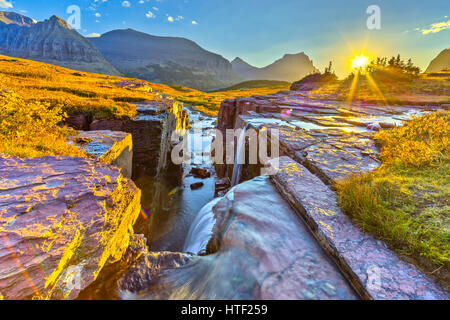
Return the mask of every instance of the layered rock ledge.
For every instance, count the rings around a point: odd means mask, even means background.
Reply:
[[[279,130],[280,156],[287,156],[304,165],[320,177],[325,183],[330,184],[334,181],[345,177],[352,173],[359,173],[376,168],[379,164],[377,156],[378,150],[371,137],[377,130],[391,128],[402,124],[413,116],[440,109],[436,106],[380,106],[369,104],[359,104],[349,105],[339,101],[312,99],[304,92],[283,91],[272,95],[258,95],[250,97],[224,100],[219,111],[218,122],[218,128],[225,138],[227,129],[242,129],[245,124],[259,132],[262,129],[267,129],[270,138],[272,130]],[[259,170],[264,164],[260,163],[256,169],[249,166],[243,170],[242,180],[250,179],[258,175]],[[231,178],[232,165],[216,165],[218,176]]]
[[[362,297],[379,300],[399,300],[416,299],[436,300],[449,299],[450,297],[445,291],[411,265],[399,259],[385,244],[362,232],[338,207],[335,193],[330,189],[317,177],[300,164],[287,157],[282,157],[279,161],[279,172],[271,177],[280,192],[304,219],[322,245],[335,260],[345,275],[358,291]]]
[[[11,156],[0,155],[0,266],[0,295],[5,299],[74,299],[85,288],[96,279],[100,271],[105,265],[119,260],[127,249],[133,231],[132,227],[139,214],[141,193],[131,181],[123,177],[118,168],[89,159],[64,157],[47,157],[31,159],[21,159]]]
[[[133,154],[133,144],[132,135],[124,132],[104,130],[102,131],[94,131],[80,132],[77,136],[69,138],[69,143],[74,143],[87,154],[105,164],[109,164],[114,165],[121,169],[124,177],[131,178],[132,174]]]
[[[364,233],[345,216],[337,206],[336,195],[332,189],[333,183],[352,174],[356,174],[374,169],[379,165],[377,146],[371,138],[376,131],[402,125],[403,121],[408,121],[412,115],[419,115],[430,111],[439,110],[439,106],[382,106],[366,104],[349,105],[336,101],[311,99],[305,92],[281,92],[272,95],[224,100],[219,113],[218,127],[226,137],[225,131],[229,129],[252,128],[258,136],[265,131],[269,137],[274,136],[276,130],[279,134],[280,158],[274,160],[273,167],[278,169],[272,178],[283,199],[289,203],[308,225],[321,245],[334,260],[337,265],[362,298],[371,299],[449,299],[448,293],[411,265],[401,260],[381,242]],[[249,180],[261,174],[261,168],[268,165],[258,158],[258,165],[243,165],[240,181]],[[219,176],[230,178],[234,165],[216,165]],[[245,150],[248,155],[252,137],[246,139]]]

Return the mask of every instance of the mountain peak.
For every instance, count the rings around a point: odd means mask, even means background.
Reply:
[[[436,58],[431,61],[429,66],[428,67],[425,72],[427,73],[440,72],[446,70],[450,70],[450,48],[447,48],[440,52]]]
[[[0,23],[3,23],[9,25],[13,24],[21,26],[31,26],[31,25],[36,23],[37,22],[30,18],[14,12],[4,11],[0,11]]]
[[[231,65],[237,66],[241,66],[254,67],[252,66],[244,60],[239,57],[236,57],[231,63],[233,64]]]
[[[286,54],[281,58],[277,60],[273,63],[263,68],[259,68],[252,66],[240,58],[239,57],[233,60],[232,65],[234,70],[246,80],[272,80],[289,81],[291,82],[297,80],[310,73],[317,71],[309,57],[303,52],[293,54]]]
[[[281,60],[286,59],[296,58],[300,58],[309,57],[303,52],[299,52],[301,53],[289,54],[285,54]]]
[[[54,25],[58,25],[64,28],[72,29],[72,27],[68,25],[68,23],[64,20],[55,15],[53,15],[47,20],[43,22],[46,23],[44,22],[50,23]]]
[[[239,57],[237,57],[231,62],[234,63],[245,63],[245,61]]]

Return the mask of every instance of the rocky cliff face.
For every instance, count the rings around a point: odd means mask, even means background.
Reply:
[[[48,157],[32,159],[21,159],[11,156],[0,155],[0,299],[75,299],[80,292],[96,279],[100,271],[105,265],[119,260],[128,248],[133,225],[139,215],[141,194],[132,181],[122,177],[118,168],[83,158],[57,157]]]
[[[28,26],[29,27],[37,22],[32,19],[24,16],[13,12],[10,12],[0,11],[0,23],[2,23],[8,25]]]
[[[232,70],[230,62],[221,56],[204,50],[194,42],[184,38],[164,37],[153,36],[130,29],[125,30],[115,30],[107,33],[98,38],[92,38],[91,42],[97,47],[106,59],[118,70],[129,77],[144,79],[153,82],[182,85],[198,89],[208,89],[226,86],[240,81],[240,77]]]
[[[307,75],[319,71],[314,67],[313,63],[307,55],[304,52],[296,54],[287,54],[282,58],[263,68],[259,68],[252,66],[240,58],[236,58],[232,63],[233,68],[240,76],[246,80],[275,80],[292,82],[300,79]]]
[[[95,120],[89,124],[89,130],[109,130],[126,132],[132,134],[133,144],[133,178],[135,179],[142,175],[147,175],[151,177],[157,176],[159,172],[164,171],[166,168],[171,150],[170,140],[172,131],[179,129],[184,129],[188,127],[189,119],[187,114],[183,109],[181,104],[172,100],[161,100],[139,105],[137,109],[139,116],[134,119],[118,120]],[[181,173],[181,167],[176,170]],[[73,122],[69,117],[69,123]]]
[[[29,18],[12,12],[0,12],[0,54],[22,58],[35,60],[73,69],[82,71],[100,73],[112,75],[119,75],[119,73],[105,60],[94,46],[90,42],[75,31],[63,20],[55,16],[42,22],[36,22]]]
[[[426,73],[438,72],[443,71],[449,71],[450,69],[450,48],[442,51],[436,58],[432,60],[430,64],[426,70]]]

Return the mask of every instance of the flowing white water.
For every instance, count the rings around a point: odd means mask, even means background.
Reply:
[[[222,198],[216,198],[206,205],[199,211],[194,220],[188,233],[184,246],[183,252],[187,252],[197,254],[205,253],[207,245],[212,235],[212,231],[215,223],[214,215],[212,209]]]
[[[244,127],[239,138],[235,156],[232,176],[231,187],[233,187],[239,184],[240,180],[242,166],[245,161],[245,137],[247,128],[249,124],[250,123],[245,123]]]

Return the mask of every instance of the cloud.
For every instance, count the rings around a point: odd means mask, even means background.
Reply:
[[[450,29],[450,20],[449,20],[445,22],[434,23],[432,24],[427,28],[421,29],[421,33],[424,35],[430,34],[433,33],[437,33],[444,30],[449,29]]]
[[[98,33],[92,33],[90,34],[89,34],[85,37],[90,38],[96,38],[102,36]]]
[[[150,11],[149,11],[145,14],[146,16],[146,17],[150,19],[150,18],[154,18],[157,16],[154,14]]]
[[[97,17],[101,17],[101,14],[97,12],[98,13],[95,13],[96,18]]]
[[[192,25],[198,25],[198,22],[194,20],[192,21]]]
[[[123,7],[131,7],[131,3],[128,1],[123,1],[122,4]]]
[[[0,0],[0,8],[5,9],[13,8],[13,7],[12,3],[6,0]]]
[[[175,17],[169,16],[168,15],[168,20],[169,22],[180,21],[184,19],[184,17],[180,15],[178,15],[178,16],[174,18]]]

